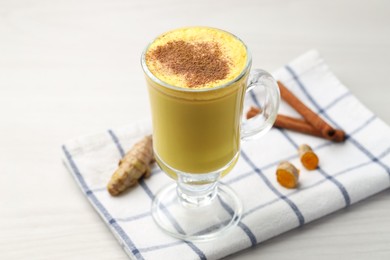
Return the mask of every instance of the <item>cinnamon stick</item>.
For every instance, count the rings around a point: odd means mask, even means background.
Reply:
[[[247,111],[246,115],[246,119],[249,119],[256,116],[262,112],[260,108],[253,106],[252,105],[248,111]]]
[[[337,129],[335,129],[335,133],[332,137],[324,136],[321,131],[315,128],[304,120],[291,117],[284,115],[278,114],[276,120],[274,124],[274,127],[286,129],[301,133],[323,138],[336,142],[343,142],[345,139],[345,132],[341,130]]]
[[[284,115],[278,114],[276,120],[274,124],[274,127],[279,128],[286,129],[301,133],[319,137],[323,137],[322,133],[309,124],[304,120],[291,117]]]
[[[326,122],[309,108],[304,104],[291,92],[284,86],[284,84],[279,81],[277,81],[280,90],[281,96],[285,101],[299,113],[300,113],[305,120],[316,129],[321,132],[322,135],[327,139],[332,140],[335,138],[339,139],[341,136],[335,137],[336,133],[337,133],[335,129]],[[337,134],[340,135],[340,133]]]

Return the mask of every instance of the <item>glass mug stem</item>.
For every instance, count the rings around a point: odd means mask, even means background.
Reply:
[[[239,154],[237,153],[234,157],[232,161],[222,168],[217,171],[205,174],[194,174],[178,173],[177,184],[177,188],[176,188],[179,201],[184,206],[192,208],[200,207],[210,205],[212,201],[216,198],[216,194],[218,193],[218,182],[221,177],[226,170],[233,167],[238,158]]]
[[[187,184],[181,180],[181,175],[178,180],[176,189],[178,197],[180,202],[183,206],[192,208],[204,206],[210,204],[212,200],[216,198],[217,192],[217,181],[211,183],[196,185],[191,184]]]

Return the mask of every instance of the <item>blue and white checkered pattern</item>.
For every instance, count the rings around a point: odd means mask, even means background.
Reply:
[[[272,129],[265,137],[243,144],[240,159],[233,171],[224,178],[223,182],[230,185],[240,197],[244,205],[243,216],[237,227],[225,236],[211,242],[194,243],[177,240],[163,233],[154,223],[150,213],[151,202],[158,190],[173,181],[155,167],[151,178],[140,181],[140,185],[121,196],[113,198],[107,192],[105,186],[117,166],[117,162],[132,145],[143,136],[151,132],[151,125],[147,121],[95,135],[79,138],[68,142],[63,146],[64,160],[83,192],[131,258],[140,259],[217,259],[255,245],[270,238],[357,202],[389,187],[390,183],[390,128],[359,102],[340,82],[329,70],[327,66],[316,51],[310,51],[276,72],[274,76],[283,83],[306,104],[336,127],[346,130],[347,138],[346,143],[338,144],[321,139],[284,130]],[[300,184],[297,189],[285,189],[277,183],[275,175],[276,165],[283,160],[288,160],[301,169]],[[297,146],[304,143],[310,144],[320,158],[320,166],[317,170],[308,172],[301,166],[297,153]],[[283,103],[280,109],[280,113],[298,116],[289,106]],[[176,228],[181,229],[179,220],[169,213],[167,206],[167,216]],[[257,103],[256,92],[247,99],[247,106]]]

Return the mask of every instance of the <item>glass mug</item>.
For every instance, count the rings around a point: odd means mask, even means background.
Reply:
[[[146,62],[146,54],[150,45],[145,50],[142,55],[141,62],[147,81],[152,115],[153,135],[153,148],[156,161],[162,170],[177,181],[158,192],[152,204],[152,215],[156,223],[166,232],[175,237],[189,241],[202,241],[216,238],[237,224],[242,214],[242,205],[240,200],[233,190],[218,181],[225,175],[232,170],[240,155],[240,140],[246,140],[263,135],[271,128],[276,118],[280,99],[279,89],[276,82],[270,74],[262,70],[255,70],[250,74],[252,59],[246,45],[236,36],[218,29],[210,28],[230,35],[241,42],[245,47],[247,57],[245,67],[237,77],[225,84],[208,88],[183,88],[168,84],[155,76],[149,69]],[[243,111],[245,95],[250,91],[256,89],[260,94],[261,114],[247,121],[243,116]]]

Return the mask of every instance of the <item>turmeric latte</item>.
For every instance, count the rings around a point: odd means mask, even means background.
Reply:
[[[146,75],[151,106],[153,126],[153,143],[156,161],[164,171],[174,178],[177,171],[200,174],[219,171],[225,174],[231,170],[238,158],[240,145],[240,125],[247,80],[251,61],[245,45],[239,39],[227,32],[213,28],[197,27],[189,27],[175,30],[165,33],[152,42],[142,56],[142,65]]]
[[[170,85],[183,88],[210,88],[220,86],[233,80],[238,77],[245,67],[247,62],[247,53],[246,48],[242,42],[234,36],[224,31],[212,28],[198,27],[192,27],[174,30],[166,33],[158,37],[149,47],[146,53],[146,63],[148,68],[153,75],[162,81]]]

